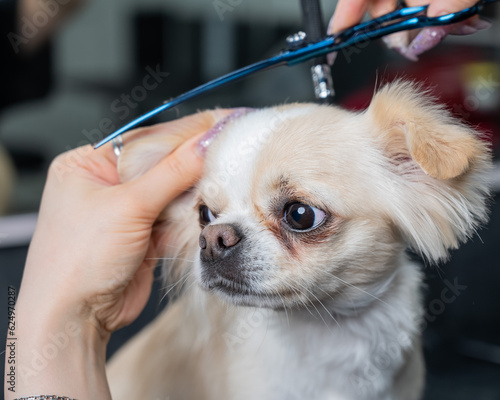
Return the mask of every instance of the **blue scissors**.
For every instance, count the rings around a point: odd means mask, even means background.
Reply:
[[[287,38],[288,49],[273,57],[255,63],[229,73],[188,91],[135,119],[97,143],[94,148],[96,149],[124,133],[164,111],[217,88],[248,76],[257,72],[284,65],[292,66],[314,58],[352,46],[358,43],[379,38],[397,32],[427,27],[447,25],[463,21],[479,13],[486,4],[495,2],[500,0],[481,0],[472,7],[453,13],[437,17],[427,17],[425,13],[428,6],[407,7],[401,8],[377,18],[364,22],[315,42],[309,42],[302,32],[298,33]]]

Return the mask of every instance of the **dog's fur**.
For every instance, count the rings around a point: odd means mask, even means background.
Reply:
[[[357,399],[418,399],[422,393],[424,372],[420,340],[422,275],[418,266],[408,261],[404,251],[409,246],[430,263],[442,260],[485,221],[487,190],[484,174],[491,164],[488,148],[473,130],[453,118],[412,84],[397,82],[379,89],[366,112],[355,113],[328,106],[297,104],[254,111],[229,124],[209,148],[204,176],[195,189],[172,203],[160,219],[166,235],[165,257],[178,259],[169,269],[170,283],[184,288],[178,298],[152,323],[126,345],[111,361],[108,371],[113,399]],[[198,127],[189,126],[173,135],[148,136],[126,145],[120,160],[119,173],[125,182],[143,173],[187,137],[200,131]],[[241,238],[229,261],[200,259],[198,205],[206,205],[217,218],[202,230],[206,236],[215,225],[232,226]],[[313,206],[327,214],[323,223],[308,232],[292,232],[283,219],[286,205],[296,201]],[[211,113],[204,113],[207,123],[212,121]]]

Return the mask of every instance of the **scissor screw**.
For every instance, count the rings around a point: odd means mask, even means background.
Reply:
[[[289,48],[296,48],[301,46],[305,44],[306,38],[306,33],[302,31],[300,31],[296,33],[288,36],[286,39],[287,45],[288,43]]]

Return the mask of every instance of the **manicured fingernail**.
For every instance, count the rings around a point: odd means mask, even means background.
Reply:
[[[337,57],[338,52],[331,52],[333,53],[328,53],[326,56],[328,64],[332,67]]]
[[[398,32],[383,37],[383,41],[386,45],[388,48],[395,49],[399,49],[406,48],[409,44],[409,37],[408,32]]]
[[[333,34],[334,22],[334,17],[332,16],[329,22],[327,29],[327,33],[328,35],[332,35]]]
[[[225,117],[219,121],[210,129],[203,135],[197,143],[195,148],[195,152],[201,157],[205,157],[208,148],[212,142],[223,129],[231,122],[254,110],[253,108],[243,108],[237,108],[230,114]]]
[[[484,30],[490,28],[492,24],[488,21],[480,18],[475,18],[469,23],[467,24],[478,30]]]
[[[434,47],[442,41],[446,36],[449,30],[442,27],[429,27],[431,28],[426,28],[421,31],[410,44],[406,50],[402,54],[406,57],[412,60],[417,60],[419,55],[430,49]]]
[[[461,23],[454,24],[448,33],[455,35],[469,35],[485,29],[487,29],[491,26],[491,22],[489,22],[475,17],[471,19]]]

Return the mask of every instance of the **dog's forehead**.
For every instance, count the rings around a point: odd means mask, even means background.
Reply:
[[[205,176],[201,183],[202,193],[204,188],[207,193],[213,192],[210,188],[218,188],[218,196],[224,195],[233,201],[249,198],[250,184],[256,169],[256,163],[265,146],[269,145],[273,140],[273,136],[279,133],[288,121],[306,115],[315,106],[309,105],[295,105],[257,110],[248,114],[239,120],[233,122],[217,139],[211,147],[207,159],[205,170]],[[244,206],[239,203],[239,207]]]
[[[253,202],[267,198],[275,192],[285,180],[295,189],[312,197],[333,198],[332,194],[340,181],[355,177],[360,171],[354,171],[365,162],[366,145],[363,130],[364,123],[357,115],[335,107],[328,107],[311,104],[302,104],[277,107],[255,111],[235,121],[224,130],[210,148],[207,158],[204,177],[200,184],[201,193],[204,198],[220,210],[233,207],[239,211],[251,210]]]

